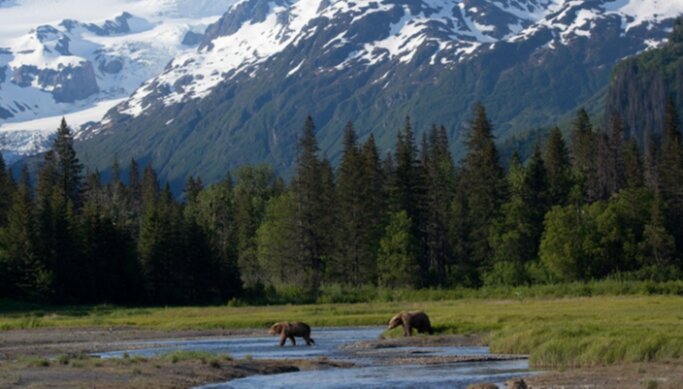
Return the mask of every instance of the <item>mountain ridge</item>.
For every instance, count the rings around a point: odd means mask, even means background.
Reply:
[[[416,1],[383,0],[360,3],[337,1],[280,1],[248,0],[235,4],[208,32],[196,53],[174,59],[161,76],[146,82],[130,99],[113,109],[101,124],[81,134],[81,150],[91,156],[101,168],[111,162],[95,156],[115,155],[153,161],[163,176],[179,185],[185,176],[201,175],[208,181],[218,180],[233,168],[246,163],[269,162],[286,175],[291,170],[298,131],[309,112],[316,121],[322,151],[335,162],[340,152],[341,130],[349,119],[356,123],[361,139],[373,132],[382,151],[390,149],[406,115],[413,117],[418,136],[433,123],[446,124],[457,157],[462,153],[461,135],[473,102],[480,100],[486,105],[497,130],[497,136],[503,139],[521,130],[554,125],[562,117],[606,90],[613,66],[621,59],[663,43],[679,11],[683,11],[683,1],[664,4],[654,1],[518,1],[496,2],[481,0],[454,2],[442,0]],[[307,13],[300,12],[301,4],[307,4]]]
[[[446,125],[456,157],[462,154],[462,136],[472,104],[481,100],[487,107],[501,142],[536,128],[555,125],[588,101],[601,103],[588,109],[599,115],[614,64],[625,58],[663,44],[676,16],[683,12],[683,1],[635,0],[594,0],[582,2],[563,0],[380,0],[361,2],[317,0],[243,0],[225,3],[228,11],[190,38],[197,47],[175,55],[160,73],[144,81],[129,97],[117,102],[101,121],[89,125],[78,134],[78,148],[94,168],[105,169],[115,158],[134,158],[155,164],[162,176],[179,186],[188,175],[200,175],[208,182],[222,178],[230,169],[246,163],[270,162],[283,174],[290,173],[299,129],[308,113],[315,118],[322,151],[335,162],[339,155],[342,128],[350,119],[356,123],[361,139],[373,132],[382,151],[390,150],[406,115],[412,117],[419,136],[434,123]],[[171,0],[144,0],[163,3]]]

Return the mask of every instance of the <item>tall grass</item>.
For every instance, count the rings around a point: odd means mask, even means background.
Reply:
[[[347,286],[336,284],[324,285],[316,300],[312,300],[300,289],[291,287],[278,290],[261,291],[254,293],[242,300],[233,300],[231,305],[278,305],[283,304],[340,303],[384,302],[439,301],[461,299],[510,299],[603,296],[644,295],[676,295],[683,296],[683,280],[662,282],[623,280],[615,277],[607,280],[557,284],[547,284],[524,286],[492,286],[475,289],[458,287],[445,289],[414,289],[386,288],[371,286]]]
[[[629,361],[657,361],[680,358],[683,354],[683,282],[660,283],[605,281],[597,283],[473,290],[387,290],[368,288],[347,294],[344,288],[335,286],[325,290],[319,299],[330,303],[291,305],[251,306],[177,307],[128,308],[108,306],[86,307],[37,308],[32,310],[9,310],[0,315],[0,329],[48,327],[130,327],[162,330],[260,328],[264,331],[276,320],[305,320],[315,328],[323,326],[385,325],[390,317],[400,310],[424,310],[429,314],[436,329],[441,333],[466,334],[480,334],[494,353],[529,354],[533,366],[582,366],[619,363]]]

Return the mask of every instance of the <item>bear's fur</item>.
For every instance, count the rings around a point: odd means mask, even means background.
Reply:
[[[402,311],[391,319],[389,322],[389,329],[392,329],[402,324],[404,331],[404,336],[411,336],[413,327],[420,333],[426,333],[433,334],[433,330],[428,316],[423,311],[409,312]]]
[[[301,337],[306,341],[306,345],[310,346],[310,345],[315,343],[313,339],[310,336],[311,331],[310,326],[302,322],[279,322],[274,324],[273,324],[269,331],[270,336],[280,334],[280,346],[283,346],[288,338],[291,340],[292,346],[296,346],[295,337]]]

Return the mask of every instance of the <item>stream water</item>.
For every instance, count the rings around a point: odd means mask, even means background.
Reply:
[[[202,351],[220,354],[228,354],[237,359],[249,357],[256,359],[312,359],[324,357],[331,360],[354,362],[355,368],[336,368],[271,375],[253,376],[220,384],[205,385],[200,389],[246,388],[285,388],[294,387],[317,388],[443,388],[464,388],[471,383],[486,382],[501,383],[508,379],[528,375],[528,360],[468,362],[454,362],[448,357],[467,356],[488,356],[490,351],[485,347],[457,347],[445,346],[380,348],[366,349],[353,347],[359,342],[376,340],[385,328],[369,327],[315,329],[311,335],[317,344],[307,347],[301,339],[294,348],[289,343],[283,348],[278,346],[279,337],[264,336],[217,338],[201,340],[178,340],[120,343],[122,350],[99,354],[103,358],[119,358],[126,354],[133,356],[152,357],[180,350]],[[444,363],[419,363],[426,358],[443,358]]]

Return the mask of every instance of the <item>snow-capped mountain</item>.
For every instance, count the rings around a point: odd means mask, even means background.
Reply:
[[[188,174],[200,174],[209,180],[222,177],[228,169],[247,162],[269,162],[285,172],[293,162],[295,140],[306,113],[314,115],[323,152],[334,159],[338,153],[343,125],[353,119],[362,137],[372,132],[382,147],[390,147],[407,113],[413,116],[418,134],[433,122],[446,124],[457,152],[459,135],[473,101],[483,100],[501,136],[509,136],[532,126],[552,125],[582,104],[600,102],[614,65],[620,60],[664,43],[675,18],[683,12],[683,0],[248,0],[213,2],[170,0],[111,0],[121,11],[96,22],[76,19],[79,23],[52,23],[43,44],[54,55],[77,41],[113,42],[93,31],[113,29],[117,38],[133,39],[149,33],[153,41],[139,39],[149,45],[158,44],[156,29],[187,23],[185,11],[150,13],[151,3],[162,9],[179,9],[186,3],[204,23],[215,11],[225,12],[202,32],[202,22],[187,28],[196,46],[188,48],[180,43],[187,36],[176,34],[166,63],[150,70],[151,75],[132,94],[109,111],[103,120],[80,133],[80,149],[89,161],[101,168],[109,165],[115,154],[120,158],[135,157],[154,164],[167,179],[181,180]],[[74,91],[59,82],[43,88],[37,75],[30,86],[58,100],[92,93],[86,86]],[[96,56],[82,55],[91,65],[96,80],[105,67]],[[78,68],[84,81],[90,72],[83,62],[70,63],[73,79]],[[117,57],[130,62],[140,50],[130,50]],[[118,32],[125,20],[132,33]],[[97,96],[110,84],[101,82]],[[15,10],[29,0],[16,0]],[[10,52],[19,53],[17,40]],[[58,3],[77,0],[53,0]]]
[[[197,51],[184,53],[175,58],[161,75],[147,82],[126,102],[117,108],[120,113],[136,116],[142,114],[150,103],[145,102],[151,95],[168,105],[207,96],[217,84],[228,82],[244,72],[256,77],[266,61],[288,50],[302,48],[310,41],[324,41],[319,54],[333,59],[315,67],[316,71],[332,72],[355,66],[372,67],[386,62],[409,63],[418,62],[422,65],[447,65],[464,61],[484,50],[491,50],[497,43],[526,41],[540,34],[548,35],[546,46],[568,45],[575,39],[590,38],[592,33],[601,34],[599,27],[610,22],[620,22],[622,35],[635,34],[632,30],[645,29],[651,32],[642,43],[644,48],[658,46],[666,36],[664,26],[670,26],[671,19],[683,12],[683,0],[588,0],[507,0],[501,1],[479,0],[384,0],[380,1],[316,0],[245,0],[231,7],[219,22],[211,26]],[[321,60],[301,56],[300,60],[291,64],[286,77],[294,76],[306,63]],[[382,74],[370,82],[391,81],[390,74]]]
[[[140,158],[155,164],[168,179],[181,181],[188,174],[201,174],[208,180],[220,178],[227,170],[241,164],[266,161],[287,172],[294,158],[296,137],[306,114],[311,113],[316,120],[322,152],[334,160],[338,155],[342,128],[349,119],[354,121],[362,137],[373,133],[382,148],[390,148],[406,115],[412,115],[418,135],[434,122],[448,126],[456,153],[460,148],[459,135],[474,100],[484,101],[501,137],[508,137],[528,128],[555,124],[581,104],[600,105],[613,67],[619,60],[664,43],[674,20],[683,10],[683,0],[348,0],[243,0],[231,5],[228,11],[207,29],[196,51],[179,54],[160,75],[145,82],[131,97],[108,112],[104,120],[81,134],[81,148],[101,169],[111,163],[111,155]]]
[[[81,0],[13,0],[0,3],[0,148],[10,160],[22,154],[30,154],[42,150],[62,115],[74,126],[99,121],[105,112],[135,91],[141,83],[159,74],[170,60],[197,47],[207,26],[216,21],[233,1],[229,0],[136,0],[85,1]]]

